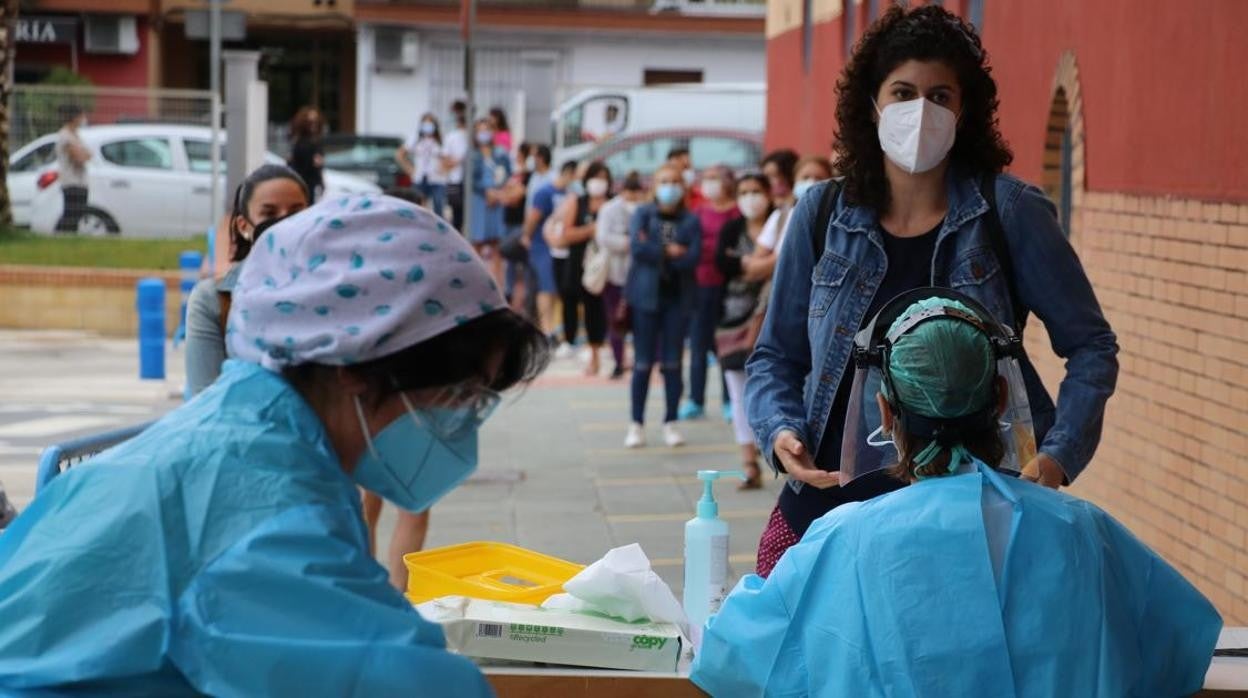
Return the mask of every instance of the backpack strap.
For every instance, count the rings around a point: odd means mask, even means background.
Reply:
[[[983,176],[979,185],[981,195],[987,202],[989,209],[985,216],[989,240],[1007,284],[1014,321],[1013,328],[1016,335],[1021,336],[1027,310],[1021,301],[1021,297],[1017,289],[1013,264],[1006,234],[999,213],[996,200],[996,173],[988,173]]]
[[[817,265],[825,250],[827,233],[835,207],[836,200],[843,186],[843,178],[833,178],[830,186],[826,187],[821,198],[812,234],[813,249],[814,253],[813,262]]]

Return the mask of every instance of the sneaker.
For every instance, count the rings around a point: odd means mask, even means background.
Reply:
[[[564,342],[557,347],[554,353],[554,358],[558,360],[564,360],[572,358],[575,354],[575,349],[568,343]]]
[[[678,411],[678,419],[685,421],[699,419],[704,416],[704,410],[702,406],[686,399],[680,407]]]
[[[664,443],[669,447],[673,448],[685,445],[685,439],[676,428],[674,423],[668,423],[663,426],[663,433]]]
[[[639,448],[645,446],[645,433],[642,425],[638,423],[631,423],[628,429],[624,443],[626,448]]]
[[[733,407],[731,402],[724,404],[722,408],[722,414],[723,420],[727,423],[732,423],[733,417]]]

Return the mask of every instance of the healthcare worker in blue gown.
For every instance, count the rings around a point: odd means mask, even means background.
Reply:
[[[370,556],[358,488],[364,487],[411,511],[425,510],[477,467],[477,429],[498,401],[498,391],[532,379],[544,367],[547,349],[539,330],[510,311],[487,270],[464,238],[431,213],[388,197],[352,197],[319,204],[269,228],[242,267],[226,332],[233,359],[214,385],[131,440],[59,475],[0,538],[0,694],[50,692],[120,695],[309,696],[488,696],[493,692],[470,660],[447,653],[441,629],[421,618]]]
[[[742,579],[707,626],[691,679],[714,697],[775,696],[884,697],[1072,697],[1185,696],[1200,691],[1221,626],[1219,614],[1191,584],[1111,517],[1093,505],[1020,478],[1012,471],[1030,455],[1016,452],[1015,434],[1027,431],[1026,417],[1012,408],[1009,393],[1012,336],[971,299],[947,290],[921,289],[893,300],[856,340],[859,375],[867,378],[854,389],[878,429],[870,440],[882,450],[896,448],[890,471],[911,486],[871,500],[841,506],[816,521],[765,581],[754,574]],[[855,453],[857,423],[847,423],[841,481],[863,476],[879,459]]]

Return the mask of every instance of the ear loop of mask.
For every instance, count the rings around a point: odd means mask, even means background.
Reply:
[[[362,434],[365,440],[370,453],[375,458],[379,457],[374,445],[373,440],[368,428],[367,421],[364,414],[360,397],[357,395],[353,397],[353,403]],[[407,411],[406,416],[416,421],[417,419],[415,408],[411,404],[405,393],[400,390],[399,395]]]

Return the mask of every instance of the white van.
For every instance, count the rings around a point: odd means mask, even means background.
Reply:
[[[581,159],[596,146],[610,139],[649,131],[685,128],[723,129],[750,132],[764,132],[766,91],[764,83],[725,83],[721,84],[688,84],[635,88],[607,88],[582,91],[558,107],[552,115],[553,128],[551,145],[555,167],[570,159]]]

